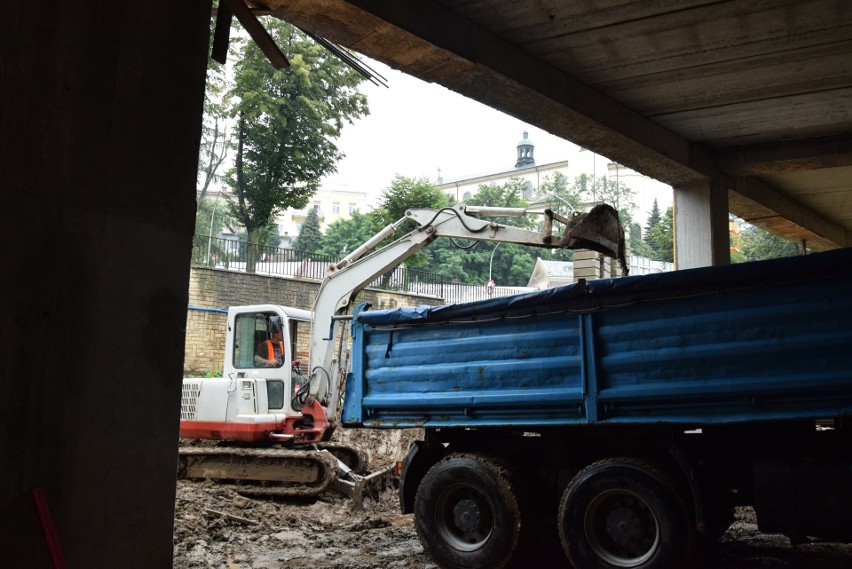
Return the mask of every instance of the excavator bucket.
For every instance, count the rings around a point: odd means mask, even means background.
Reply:
[[[588,249],[596,251],[618,260],[623,275],[627,276],[629,269],[626,260],[624,231],[619,219],[618,213],[612,206],[601,204],[594,207],[587,213],[576,213],[569,218],[562,217],[550,210],[546,210],[546,219],[545,236],[550,238],[552,245],[574,249]],[[552,219],[559,221],[566,226],[565,233],[560,237],[551,237]]]

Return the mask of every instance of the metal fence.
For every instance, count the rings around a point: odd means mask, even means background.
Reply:
[[[438,273],[398,267],[379,277],[368,286],[378,289],[439,297],[448,303],[466,302],[527,292],[536,289],[524,287],[495,287],[490,294],[485,286],[461,284]],[[280,248],[255,245],[255,273],[262,275],[295,277],[319,281],[323,279],[328,265],[340,259],[335,256],[310,253],[289,248]],[[195,234],[192,261],[192,265],[236,271],[246,271],[249,244],[244,241]],[[629,255],[630,275],[637,275],[673,271],[672,263],[656,262],[646,258]]]
[[[281,248],[255,245],[255,274],[274,276],[283,276],[319,280],[323,279],[328,265],[339,260],[336,256],[318,254],[287,248]],[[249,244],[244,241],[195,234],[193,244],[192,265],[197,266],[245,272],[249,253]],[[385,290],[415,293],[446,298],[452,295],[449,291],[463,285],[454,284],[451,280],[439,274],[426,271],[399,267],[379,277],[368,286]]]

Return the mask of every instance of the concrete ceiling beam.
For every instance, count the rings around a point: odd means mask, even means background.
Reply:
[[[794,140],[777,143],[746,146],[721,152],[717,155],[716,166],[719,170],[734,176],[765,175],[788,171],[798,171],[849,166],[852,166],[852,132],[832,136]]]
[[[809,248],[819,251],[852,246],[852,232],[803,204],[780,192],[775,188],[755,177],[735,177],[734,185],[729,192],[729,210],[742,219],[782,237],[795,240],[806,240]]]

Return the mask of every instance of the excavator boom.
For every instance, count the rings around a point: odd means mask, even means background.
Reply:
[[[439,209],[412,209],[407,211],[405,217],[386,227],[370,240],[337,263],[330,265],[316,297],[310,349],[311,394],[326,405],[328,418],[336,417],[343,372],[335,355],[332,341],[336,321],[348,318],[356,296],[367,285],[440,237],[500,243],[512,243],[545,248],[589,248],[618,259],[623,273],[627,274],[624,233],[616,210],[608,205],[597,205],[588,213],[581,213],[565,219],[548,209],[543,214],[522,208],[506,208],[460,205]],[[520,217],[533,214],[545,215],[544,232],[539,232],[497,223],[482,217]],[[402,237],[378,250],[371,250],[395,232],[404,221],[412,221],[418,226]],[[553,236],[554,220],[566,226],[563,236]]]

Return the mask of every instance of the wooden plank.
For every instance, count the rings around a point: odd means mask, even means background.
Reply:
[[[243,0],[222,0],[227,5],[274,67],[278,69],[289,67],[289,62],[277,46],[273,39],[263,27],[248,7]]]

